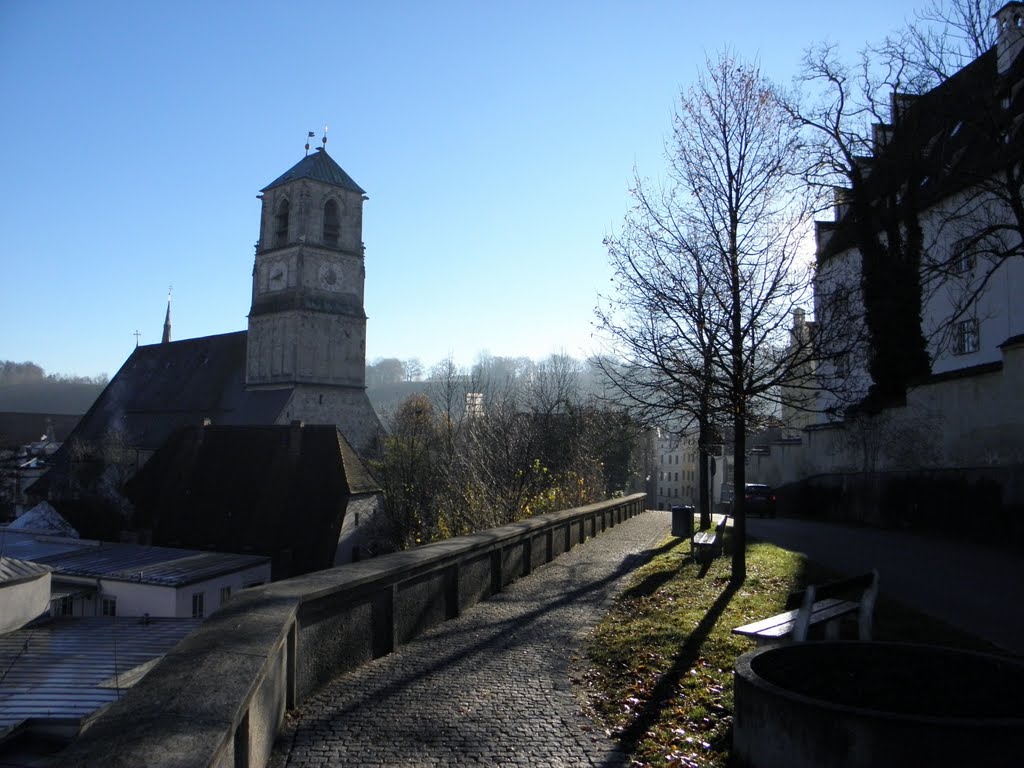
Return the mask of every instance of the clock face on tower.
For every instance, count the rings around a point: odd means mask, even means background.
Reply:
[[[340,291],[342,287],[342,283],[340,270],[337,266],[329,264],[322,264],[319,270],[319,285],[321,289],[335,292]]]
[[[269,290],[274,291],[283,289],[287,283],[287,272],[286,265],[280,262],[270,263],[268,274],[269,272],[268,284]]]

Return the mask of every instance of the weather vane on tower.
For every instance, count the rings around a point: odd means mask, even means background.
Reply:
[[[307,156],[311,146],[309,140],[315,138],[315,132],[311,131],[307,131],[307,140],[304,148]],[[322,142],[322,149],[326,149],[328,139],[327,135],[328,131],[328,127],[325,123],[324,132],[321,140]]]

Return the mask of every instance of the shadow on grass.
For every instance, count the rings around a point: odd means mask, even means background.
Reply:
[[[675,549],[677,547],[689,543],[689,537],[681,537],[671,536],[669,540],[652,550],[648,550],[649,557],[653,558],[669,552]]]
[[[663,585],[677,576],[679,572],[674,568],[669,568],[649,575],[637,583],[624,590],[620,598],[625,600],[648,597],[657,592]],[[668,553],[689,541],[685,538],[674,538],[650,552],[649,559]]]
[[[620,739],[621,749],[630,755],[634,752],[643,738],[658,721],[665,709],[678,694],[678,689],[683,678],[695,664],[700,654],[701,648],[733,597],[741,585],[730,581],[680,648],[671,666],[662,676],[651,692],[649,698],[630,725],[621,732]],[[701,568],[702,577],[706,573],[710,563]]]

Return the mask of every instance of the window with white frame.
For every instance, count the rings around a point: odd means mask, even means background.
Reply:
[[[950,268],[953,273],[958,275],[962,275],[971,271],[975,265],[975,255],[970,249],[962,248],[956,251],[951,259]]]
[[[220,604],[222,605],[226,603],[230,598],[231,594],[231,586],[225,586],[220,588]]]
[[[101,601],[101,615],[112,617],[116,616],[116,597],[104,597]]]
[[[978,324],[977,319],[971,319],[963,320],[956,323],[953,330],[953,350],[955,355],[963,355],[975,352],[979,349],[979,341]]]
[[[205,614],[204,607],[204,592],[198,592],[192,594],[192,618],[203,618]]]

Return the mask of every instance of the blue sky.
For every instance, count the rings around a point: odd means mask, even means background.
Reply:
[[[168,285],[173,284],[173,336],[177,339],[245,329],[261,188],[301,158],[307,131],[330,125],[328,151],[369,194],[365,208],[367,357],[418,357],[428,366],[449,355],[465,366],[485,350],[494,355],[541,357],[560,351],[582,357],[590,352],[595,297],[612,286],[602,238],[619,224],[629,205],[628,188],[634,164],[646,175],[657,176],[674,103],[708,56],[724,48],[759,62],[765,74],[788,84],[806,45],[829,38],[849,53],[902,23],[921,2],[867,0],[822,2],[446,2],[39,2],[0,0],[0,149],[4,181],[0,188],[0,265],[0,359],[32,360],[52,373],[91,375],[116,372],[136,343],[159,342]]]

